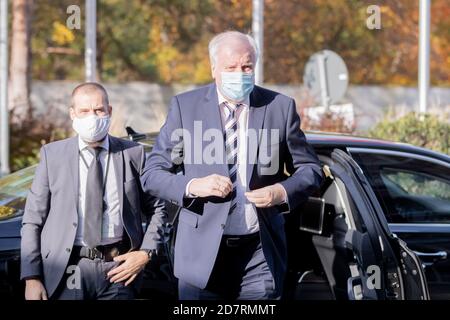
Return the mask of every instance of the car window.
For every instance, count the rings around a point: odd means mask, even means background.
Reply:
[[[382,169],[380,173],[387,186],[391,196],[402,195],[422,196],[436,198],[449,201],[450,199],[450,186],[449,182],[434,176],[425,173],[402,170]],[[395,192],[400,189],[400,192]]]
[[[25,205],[27,193],[32,183],[36,166],[31,166],[29,167],[9,175],[0,178],[0,220],[6,219],[22,213]]]
[[[385,213],[388,222],[393,223],[450,223],[450,168],[446,165],[406,156],[391,154],[363,153],[351,153],[366,175]]]

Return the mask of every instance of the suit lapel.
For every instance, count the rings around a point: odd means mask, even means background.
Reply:
[[[211,129],[218,129],[223,132],[223,128],[221,116],[218,101],[217,89],[215,84],[211,84],[207,93],[205,97],[202,113],[203,121],[203,130]],[[226,157],[225,150],[225,143],[223,134],[220,137],[220,144],[223,148],[222,152],[224,156],[223,158],[222,165],[219,165],[218,168],[221,172],[217,173],[228,177],[228,168],[225,161]]]
[[[266,109],[267,106],[261,96],[259,90],[256,85],[251,94],[250,99],[250,103],[248,117],[248,133],[252,131],[256,132],[257,136],[257,141],[247,140],[247,149],[250,150],[250,148],[255,148],[256,153],[251,154],[247,151],[247,162],[246,179],[248,188],[249,188],[255,163],[257,163],[257,156],[259,152],[259,146],[261,138],[261,130],[263,127]],[[255,135],[247,134],[247,137],[253,136]],[[257,146],[249,145],[257,143]]]
[[[266,109],[267,105],[260,93],[259,88],[256,85],[250,96],[250,103],[248,117],[248,130],[254,130],[257,135],[257,141],[248,141],[248,143],[257,144],[257,146],[253,146],[257,152],[253,156],[257,156],[258,151],[261,138],[261,129],[263,128]],[[205,97],[205,102],[202,109],[203,123],[203,129],[217,128],[223,131],[221,116],[219,107],[218,106],[218,102],[217,89],[215,84],[211,84],[207,94]],[[246,175],[247,179],[247,185],[250,186],[250,181],[256,160],[254,157],[253,159],[247,158],[247,165]],[[221,174],[227,176],[228,174],[228,168],[225,162],[220,166]],[[221,139],[222,139],[221,144],[223,147],[223,153],[226,159],[225,148],[225,142],[222,134]]]
[[[109,139],[110,147],[110,154],[116,178],[117,191],[119,196],[120,210],[121,215],[123,216],[123,184],[124,180],[123,161],[123,153],[121,145],[119,140],[114,137],[108,135]]]

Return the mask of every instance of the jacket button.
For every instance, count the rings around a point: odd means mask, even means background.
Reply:
[[[77,227],[77,223],[74,222],[73,225],[73,227]]]
[[[70,248],[66,248],[67,253],[68,252],[71,252],[71,249]]]
[[[222,229],[226,228],[225,227],[225,224],[221,224]]]

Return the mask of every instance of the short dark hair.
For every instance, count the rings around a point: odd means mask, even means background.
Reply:
[[[73,89],[71,96],[71,108],[75,107],[74,106],[74,98],[76,94],[80,92],[91,93],[96,91],[100,91],[102,94],[106,103],[106,106],[109,106],[109,98],[106,90],[101,84],[94,82],[86,82],[80,84]]]

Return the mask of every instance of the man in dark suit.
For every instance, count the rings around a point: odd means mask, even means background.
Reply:
[[[253,71],[257,56],[256,44],[250,36],[237,32],[225,32],[214,37],[209,44],[212,73],[215,83],[175,96],[172,100],[169,113],[146,164],[141,180],[144,191],[183,207],[180,213],[175,246],[174,274],[179,280],[179,299],[277,299],[281,296],[286,267],[286,245],[283,213],[287,213],[306,200],[311,193],[318,188],[322,180],[322,172],[317,157],[300,129],[300,122],[294,100],[281,94],[254,85]],[[182,174],[176,174],[178,168],[182,168]]]
[[[97,83],[83,83],[73,90],[70,113],[77,136],[45,145],[41,148],[40,159],[31,189],[28,194],[23,219],[21,250],[21,278],[26,280],[25,299],[130,299],[134,297],[139,282],[137,278],[152,254],[156,253],[162,243],[161,227],[166,215],[163,202],[143,193],[139,179],[145,164],[145,156],[143,147],[133,142],[108,135],[112,110],[105,89]],[[151,217],[150,225],[144,235],[141,214]]]

